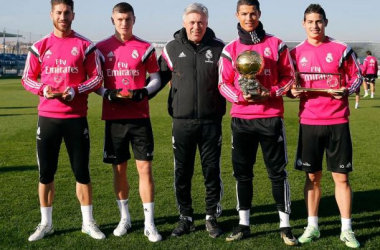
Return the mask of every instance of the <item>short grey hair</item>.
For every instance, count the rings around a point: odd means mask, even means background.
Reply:
[[[185,20],[186,16],[191,13],[193,13],[204,14],[208,20],[208,11],[207,7],[200,3],[192,3],[184,9],[183,16],[183,20]]]

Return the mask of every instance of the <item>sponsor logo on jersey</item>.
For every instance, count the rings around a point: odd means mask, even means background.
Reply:
[[[179,58],[187,57],[186,56],[184,52],[183,52],[181,52],[179,56]]]
[[[271,49],[268,47],[267,46],[264,50],[264,54],[266,57],[270,57],[272,54]]]
[[[330,63],[334,60],[333,59],[332,53],[328,53],[326,57],[326,62]]]
[[[112,50],[111,53],[110,51],[107,55],[107,58],[109,58],[109,61],[112,61],[115,56]]]
[[[73,47],[71,51],[71,53],[73,56],[77,56],[79,53],[79,51],[77,47]]]
[[[52,55],[52,52],[49,50],[47,50],[45,54],[46,58],[50,58],[50,55]]]
[[[140,56],[139,55],[137,50],[133,50],[132,54],[132,58],[136,59]]]
[[[306,58],[307,57],[304,57],[300,60],[301,66],[305,67],[306,66],[308,62]]]

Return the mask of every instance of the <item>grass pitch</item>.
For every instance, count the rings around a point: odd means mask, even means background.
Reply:
[[[223,212],[218,221],[225,231],[223,237],[216,239],[209,238],[204,226],[205,194],[199,159],[197,158],[192,188],[195,216],[196,232],[179,238],[171,238],[170,233],[176,225],[178,217],[173,188],[173,161],[171,141],[171,120],[166,111],[166,100],[168,89],[166,88],[150,102],[152,122],[155,140],[155,155],[153,167],[156,188],[155,213],[157,228],[163,236],[163,242],[151,243],[143,235],[143,215],[142,206],[138,193],[138,177],[133,161],[129,162],[128,176],[131,184],[130,203],[130,210],[132,218],[132,228],[125,237],[116,237],[111,233],[118,223],[119,213],[113,192],[111,167],[102,163],[102,156],[104,129],[104,122],[100,120],[101,108],[101,98],[94,94],[90,95],[88,120],[90,128],[91,144],[91,158],[90,165],[94,198],[94,217],[108,238],[101,241],[95,240],[81,233],[81,214],[79,204],[75,195],[75,180],[71,170],[64,144],[62,148],[56,180],[56,195],[53,212],[53,222],[56,232],[45,239],[30,243],[27,239],[40,220],[39,204],[37,192],[38,174],[35,153],[35,137],[37,118],[37,97],[24,90],[19,79],[0,80],[0,121],[1,126],[0,139],[0,249],[195,249],[288,249],[280,238],[278,228],[278,216],[271,193],[270,183],[259,151],[255,170],[253,206],[251,218],[251,238],[242,241],[227,243],[224,239],[239,222],[236,209],[235,181],[232,175],[230,140],[230,115],[226,115],[223,121],[222,177],[224,183]],[[380,190],[379,186],[380,174],[377,155],[380,142],[380,134],[378,126],[380,114],[380,90],[378,96],[373,99],[366,98],[361,100],[359,109],[354,109],[354,98],[350,97],[351,116],[350,123],[354,149],[354,172],[349,175],[354,193],[353,216],[353,228],[364,249],[380,249]],[[291,221],[294,235],[299,236],[307,222],[307,216],[303,196],[304,173],[292,169],[298,134],[298,101],[285,98],[285,123],[287,135],[289,164],[288,171],[292,194],[292,210]],[[298,247],[304,249],[346,249],[344,243],[339,240],[340,226],[339,212],[334,197],[334,187],[331,174],[325,171],[322,183],[323,195],[319,210],[321,238],[311,244]]]

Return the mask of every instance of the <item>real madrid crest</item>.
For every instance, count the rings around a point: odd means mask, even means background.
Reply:
[[[77,47],[73,47],[71,51],[71,53],[73,56],[77,56],[79,53],[79,51]]]
[[[137,50],[133,50],[132,54],[132,58],[136,59],[140,56],[139,55]]]

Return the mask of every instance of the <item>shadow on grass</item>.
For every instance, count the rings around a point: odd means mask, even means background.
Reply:
[[[7,166],[5,167],[0,167],[0,173],[13,172],[18,172],[27,171],[36,170],[38,169],[37,166]]]
[[[380,202],[371,202],[371,206],[368,202],[379,197],[380,190],[370,190],[368,191],[354,192],[353,216],[354,230],[364,230],[377,227],[380,219]],[[274,224],[279,224],[279,218],[275,203],[266,205],[252,206],[250,219],[251,225]],[[334,196],[326,196],[321,198],[319,209],[319,218],[324,219],[331,217],[339,217],[339,210]],[[228,209],[223,211],[218,223],[225,233],[231,232],[234,227],[238,226],[238,212],[234,209]],[[295,226],[292,228],[301,229],[307,224],[307,215],[304,200],[292,201],[292,208],[291,221],[301,220],[305,220],[305,225]],[[341,223],[339,219],[331,221],[325,220],[319,224],[323,228],[323,235],[327,237],[339,235]],[[172,224],[172,231],[176,227],[179,217],[178,215],[166,217],[158,217],[154,219],[157,226],[164,224]],[[205,214],[195,214],[194,217],[197,231],[205,230],[204,222],[205,218]],[[380,231],[375,232],[359,236],[360,241],[364,243],[369,240],[380,235]],[[280,232],[276,226],[273,230],[266,231],[254,232],[252,236],[264,235],[268,233]],[[135,229],[138,230],[144,228],[143,221],[134,221]],[[170,237],[171,231],[160,231],[164,238]],[[112,231],[118,224],[109,225],[109,234],[112,234]],[[377,213],[374,215],[364,216],[369,213]]]
[[[22,109],[37,108],[34,106],[26,106],[24,107],[0,107],[0,111],[1,109],[8,110],[18,109]]]

